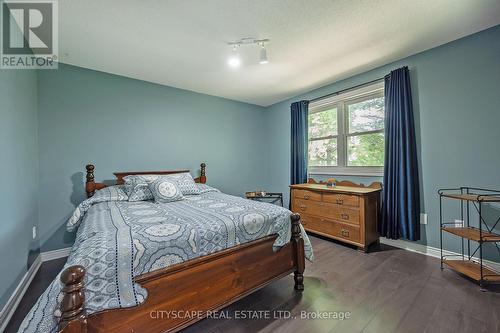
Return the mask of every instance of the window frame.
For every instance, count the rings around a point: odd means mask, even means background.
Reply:
[[[348,91],[344,93],[318,100],[309,104],[309,114],[312,114],[329,110],[336,107],[337,111],[337,135],[326,137],[325,138],[337,138],[337,166],[308,166],[308,174],[325,175],[344,175],[367,176],[383,176],[384,166],[348,166],[348,137],[377,133],[384,133],[385,129],[359,132],[349,133],[348,105],[356,101],[361,101],[371,97],[377,97],[384,96],[384,81],[376,83]],[[309,155],[309,142],[313,141],[308,137],[308,157]],[[318,137],[312,140],[319,140]]]

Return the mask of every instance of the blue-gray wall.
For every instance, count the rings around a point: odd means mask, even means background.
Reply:
[[[32,240],[32,227],[38,225],[38,161],[36,72],[25,70],[0,70],[0,183],[2,188],[0,195],[0,310],[6,302],[31,263],[39,247],[38,239]]]
[[[64,225],[75,206],[84,199],[84,165],[91,162],[96,164],[96,180],[113,180],[113,172],[120,171],[167,169],[191,169],[194,176],[198,174],[200,162],[206,162],[209,183],[228,193],[240,195],[249,190],[265,187],[266,179],[263,150],[266,146],[264,127],[265,108],[182,90],[66,65],[60,65],[59,69],[40,71],[38,75],[39,139],[40,153],[40,230],[42,251],[46,251],[71,246],[74,236],[65,232]]]
[[[500,27],[498,26],[447,44],[312,91],[269,107],[266,114],[267,131],[270,135],[267,156],[270,177],[268,189],[288,193],[290,150],[290,113],[289,109],[291,102],[303,99],[312,99],[382,77],[391,70],[406,65],[410,67],[414,109],[418,140],[422,199],[422,212],[428,213],[428,226],[422,226],[422,243],[439,247],[438,201],[437,190],[442,187],[469,185],[500,189]],[[460,251],[460,243],[451,238],[446,238],[449,250]],[[449,214],[449,218],[461,218],[458,214]],[[492,216],[496,209],[489,207]],[[450,205],[446,209],[458,208]],[[367,179],[367,183],[374,179]]]

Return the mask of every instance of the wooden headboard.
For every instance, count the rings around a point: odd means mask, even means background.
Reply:
[[[87,195],[89,198],[94,195],[95,191],[106,187],[107,185],[103,183],[96,183],[94,179],[94,174],[95,166],[92,164],[87,164],[86,167],[86,183],[85,187]],[[120,185],[124,184],[123,177],[130,175],[142,175],[149,174],[160,175],[164,175],[191,172],[188,170],[168,170],[166,171],[144,171],[122,172],[118,172],[114,173],[116,180],[116,185]],[[196,183],[206,183],[206,164],[201,162],[200,169],[200,176],[194,179]]]

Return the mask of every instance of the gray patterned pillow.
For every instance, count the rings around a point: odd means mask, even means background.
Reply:
[[[125,182],[125,190],[129,197],[129,202],[152,200],[153,196],[147,184],[159,178],[159,175],[131,175],[123,178]]]
[[[148,184],[162,178],[169,179],[177,184],[183,195],[196,195],[201,193],[190,173],[179,173],[181,174],[163,175],[132,175],[124,177],[126,191],[129,197],[129,201],[145,201],[154,199]]]
[[[177,183],[174,181],[166,177],[160,177],[152,182],[148,184],[150,192],[151,192],[156,202],[165,203],[182,200],[183,199],[183,195]]]
[[[199,194],[202,194],[212,192],[219,192],[221,191],[217,189],[205,184],[196,184],[196,185],[198,189]]]
[[[197,186],[193,178],[190,173],[178,173],[180,174],[165,175],[161,177],[172,179],[171,180],[176,182],[181,191],[183,195],[193,195],[200,194]]]

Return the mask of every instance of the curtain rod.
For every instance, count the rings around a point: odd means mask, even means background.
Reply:
[[[386,78],[384,77],[380,78],[378,78],[371,81],[367,82],[348,88],[332,93],[319,97],[309,100],[309,102],[314,102],[323,99],[333,96],[336,96],[343,93],[362,87],[368,85],[381,81],[382,81]]]

